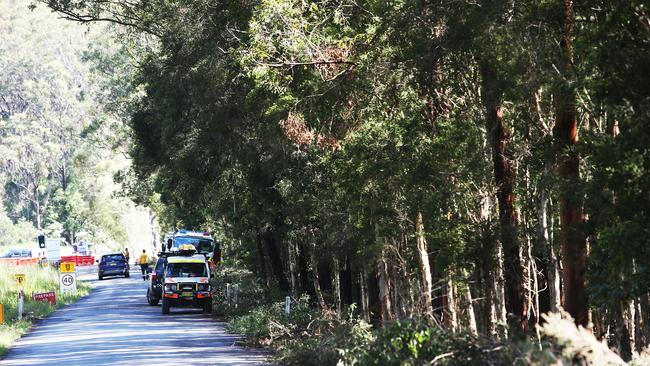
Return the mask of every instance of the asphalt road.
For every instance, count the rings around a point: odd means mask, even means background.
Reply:
[[[261,351],[234,346],[237,336],[226,333],[225,324],[214,320],[197,309],[173,309],[170,315],[162,316],[160,306],[153,307],[148,305],[145,298],[146,284],[133,268],[131,278],[110,278],[99,282],[94,274],[83,274],[79,276],[89,278],[94,287],[93,292],[87,297],[72,305],[60,309],[34,327],[30,333],[17,342],[0,363],[2,365],[164,365],[255,365],[264,364],[264,355]]]

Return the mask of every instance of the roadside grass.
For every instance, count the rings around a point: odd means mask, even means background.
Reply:
[[[44,268],[37,266],[17,266],[5,264],[0,264],[0,299],[4,312],[4,324],[0,324],[0,358],[4,355],[15,341],[27,332],[35,321],[45,317],[53,312],[58,308],[76,301],[90,292],[90,285],[82,281],[77,282],[78,293],[74,294],[62,294],[59,289],[59,272],[51,268]],[[13,276],[18,273],[25,274],[25,283],[23,288],[25,295],[23,320],[18,321],[18,289]],[[46,302],[32,301],[32,293],[52,291],[56,291],[58,305],[54,306]]]

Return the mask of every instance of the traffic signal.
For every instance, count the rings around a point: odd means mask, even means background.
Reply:
[[[38,239],[39,248],[43,249],[46,248],[45,241],[45,237],[44,235],[40,235],[39,234]]]

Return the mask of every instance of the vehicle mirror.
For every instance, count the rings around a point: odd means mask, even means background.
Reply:
[[[172,239],[168,239],[167,242],[167,249],[170,250],[171,250],[173,243]]]

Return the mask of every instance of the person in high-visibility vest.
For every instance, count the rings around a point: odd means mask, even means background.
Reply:
[[[130,252],[129,254],[128,248],[125,248],[123,255],[124,255],[127,265],[128,267],[129,263],[130,257]]]
[[[147,281],[147,270],[149,266],[149,258],[147,254],[146,255],[146,250],[143,249],[142,253],[139,259],[139,264],[141,268],[143,280]]]

